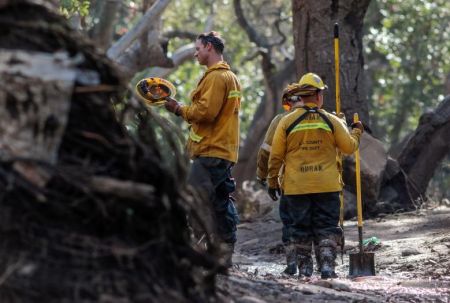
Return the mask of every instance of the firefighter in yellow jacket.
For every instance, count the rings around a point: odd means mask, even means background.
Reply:
[[[298,93],[304,104],[282,118],[275,132],[269,160],[268,191],[271,198],[277,200],[281,193],[279,181],[280,166],[285,165],[281,187],[283,194],[281,198],[286,203],[292,223],[288,229],[291,242],[295,243],[299,276],[312,276],[313,268],[311,253],[311,245],[313,241],[318,243],[321,277],[326,278],[336,277],[335,269],[336,249],[342,235],[342,231],[338,224],[340,203],[339,198],[339,193],[342,189],[343,185],[337,162],[337,149],[346,154],[352,154],[358,147],[363,128],[361,123],[352,124],[353,130],[349,132],[344,121],[322,109],[323,101],[323,92],[327,88],[319,76],[310,72],[303,76],[299,82],[300,89]]]
[[[258,152],[257,159],[257,169],[256,173],[258,182],[264,187],[267,187],[268,164],[272,144],[275,131],[281,119],[291,111],[294,102],[299,106],[303,102],[296,102],[300,100],[300,96],[296,95],[295,94],[299,87],[298,83],[291,83],[283,91],[282,100],[282,104],[285,111],[275,116],[268,127],[264,140]],[[284,200],[281,200],[279,206],[279,214],[283,225],[282,230],[282,241],[284,246],[286,258],[286,267],[283,272],[289,275],[295,275],[297,271],[297,263],[295,249],[295,245],[291,243],[288,234],[288,230],[291,220]],[[282,167],[280,171],[284,171]]]
[[[190,124],[190,130],[187,148],[193,162],[188,177],[188,183],[206,194],[212,207],[219,237],[228,247],[230,251],[227,262],[231,266],[231,256],[236,240],[236,225],[238,221],[238,215],[231,194],[235,189],[235,182],[231,175],[232,165],[237,162],[239,142],[239,114],[241,95],[241,87],[236,75],[230,70],[230,66],[223,60],[224,41],[216,31],[198,35],[195,44],[196,51],[194,55],[197,59],[200,65],[205,65],[207,69],[190,96],[191,100],[191,105],[181,105],[174,99],[166,98],[165,109],[181,117]]]
[[[274,134],[277,126],[280,121],[292,108],[293,102],[300,100],[300,96],[295,95],[293,94],[298,86],[298,83],[293,83],[288,85],[283,91],[282,100],[282,105],[285,112],[279,114],[274,117],[271,122],[266,132],[263,143],[260,147],[257,157],[257,169],[256,173],[258,182],[262,185],[266,186],[268,170],[268,162],[272,143]]]

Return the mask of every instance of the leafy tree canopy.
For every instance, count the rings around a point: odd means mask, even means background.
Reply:
[[[90,2],[89,0],[60,0],[60,10],[63,15],[67,17],[70,17],[75,14],[78,14],[82,16],[86,16],[89,14]]]
[[[384,141],[396,144],[405,135],[414,129],[417,125],[419,116],[429,108],[435,108],[436,104],[443,100],[445,93],[445,81],[450,72],[450,2],[446,0],[380,0],[373,3],[368,15],[367,32],[365,37],[366,51],[366,60],[369,73],[373,79],[370,98],[372,107],[371,114],[377,133],[383,137]]]
[[[433,108],[445,95],[445,81],[450,73],[450,2],[445,0],[373,0],[366,18],[365,51],[366,67],[370,81],[369,101],[371,105],[371,114],[372,124],[376,134],[389,144],[396,144],[406,134],[416,127],[419,116],[428,108]],[[225,58],[230,64],[241,80],[244,90],[242,106],[242,134],[245,135],[256,108],[264,94],[265,88],[258,51],[270,51],[275,65],[293,56],[291,3],[287,0],[270,1],[266,0],[242,1],[242,5],[249,22],[259,35],[266,37],[275,47],[266,50],[262,50],[248,40],[247,35],[238,24],[231,0],[204,0],[200,1],[188,0],[173,0],[163,14],[162,27],[164,33],[180,31],[197,34],[205,31],[205,25],[209,15],[213,15],[214,21],[213,29],[219,31],[226,40]],[[62,12],[69,17],[77,14],[83,17],[84,30],[88,32],[99,21],[102,1],[70,0],[60,0]],[[182,101],[188,101],[188,96],[202,72],[202,68],[193,59],[181,66],[167,78],[177,85],[178,95]],[[116,39],[122,35],[137,22],[142,15],[143,0],[122,1],[119,18],[115,28]],[[179,47],[193,41],[182,37],[170,39],[169,48],[169,56]],[[286,41],[277,46],[276,43],[285,34]],[[281,19],[280,32],[275,25],[276,21]]]

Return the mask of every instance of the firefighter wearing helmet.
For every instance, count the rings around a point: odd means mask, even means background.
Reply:
[[[257,159],[257,169],[256,173],[258,182],[264,187],[267,187],[268,162],[274,134],[280,120],[292,110],[294,102],[300,101],[300,96],[295,94],[299,91],[299,83],[295,82],[287,85],[282,93],[282,107],[286,111],[275,116],[271,122],[265,135],[264,140],[258,152]],[[283,272],[284,274],[291,275],[295,275],[297,272],[297,263],[294,244],[289,241],[288,230],[291,221],[287,212],[286,204],[280,201],[279,209],[280,217],[283,225],[282,230],[282,242],[285,249],[286,263],[287,265]],[[296,106],[301,106],[302,102],[298,102]],[[283,166],[281,169],[280,176],[282,176]]]
[[[260,147],[257,158],[257,171],[256,173],[258,182],[265,186],[267,177],[268,169],[268,161],[272,143],[273,137],[277,126],[282,117],[289,113],[292,107],[294,101],[300,100],[299,96],[294,94],[298,87],[298,83],[291,83],[293,84],[288,84],[282,93],[282,106],[285,112],[279,114],[274,117],[269,126],[266,132],[263,143]]]
[[[318,246],[319,266],[322,278],[329,278],[336,277],[335,268],[336,251],[342,235],[342,231],[338,224],[340,203],[339,194],[342,190],[343,184],[337,163],[337,154],[338,150],[345,154],[352,154],[358,147],[363,128],[361,123],[354,124],[351,133],[343,120],[322,109],[323,103],[323,94],[327,87],[319,76],[313,73],[306,73],[300,80],[294,94],[301,96],[301,101],[295,101],[290,113],[281,118],[274,135],[268,165],[268,192],[270,197],[276,201],[281,194],[281,204],[286,205],[289,223],[286,236],[293,245],[300,277],[308,277],[312,275],[313,269],[311,254],[311,246],[314,241]],[[280,180],[280,169],[284,164],[283,180]]]

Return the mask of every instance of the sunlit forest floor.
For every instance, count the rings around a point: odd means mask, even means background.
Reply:
[[[283,250],[281,244],[281,224],[278,218],[277,205],[272,212],[257,220],[240,224],[238,228],[238,241],[234,258],[234,267],[228,276],[219,276],[219,293],[224,299],[239,302],[253,303],[262,302],[407,302],[450,302],[450,206],[435,206],[413,212],[384,215],[376,219],[368,220],[364,223],[364,238],[377,237],[382,243],[374,248],[377,275],[373,277],[348,278],[349,268],[348,252],[357,249],[357,230],[356,221],[350,220],[345,223],[346,244],[343,265],[339,253],[337,271],[339,278],[331,280],[321,280],[317,271],[310,280],[299,280],[295,277],[287,277],[281,274],[285,264]]]

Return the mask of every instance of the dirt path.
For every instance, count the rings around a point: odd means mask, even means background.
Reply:
[[[375,257],[377,276],[351,279],[347,277],[349,271],[347,254],[345,254],[343,265],[339,255],[337,270],[339,278],[331,280],[321,280],[317,272],[307,281],[281,275],[285,263],[281,245],[281,226],[276,209],[264,217],[253,222],[247,222],[239,225],[238,241],[234,258],[235,267],[228,276],[219,276],[218,283],[221,296],[235,302],[341,302],[439,302],[450,303],[450,207],[440,207],[411,213],[387,215],[365,222],[364,239],[375,236],[381,240],[381,246],[375,250]],[[345,252],[357,248],[357,229],[355,221],[347,221],[345,225],[346,243]]]

